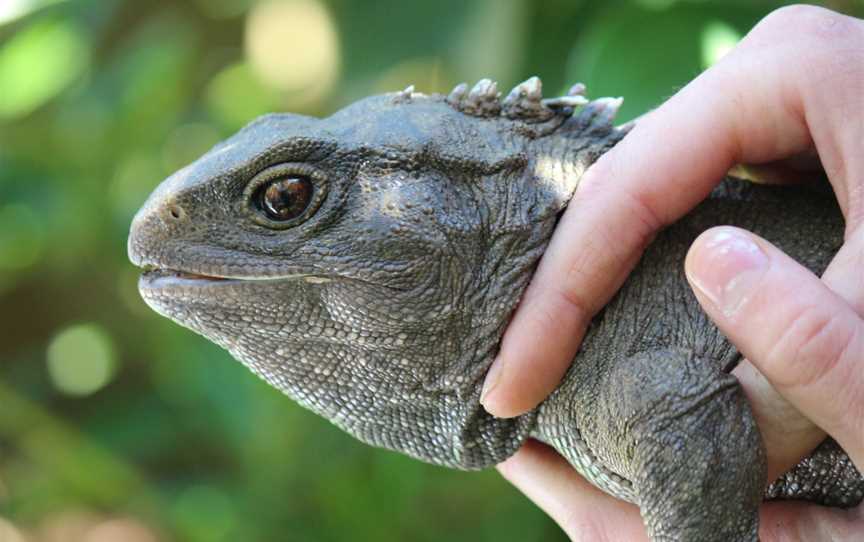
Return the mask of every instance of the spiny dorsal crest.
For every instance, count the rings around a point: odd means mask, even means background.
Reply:
[[[600,98],[589,101],[586,97],[586,86],[580,82],[571,86],[566,95],[552,98],[542,98],[542,81],[536,75],[515,86],[503,100],[495,82],[489,79],[482,79],[472,89],[465,83],[458,84],[443,100],[459,113],[482,118],[494,118],[500,116],[515,122],[515,128],[521,133],[529,137],[539,137],[555,131],[565,122],[572,118],[571,127],[582,132],[604,132],[614,129],[623,135],[632,127],[632,123],[616,127],[612,123],[623,102],[623,98]],[[410,85],[404,90],[390,94],[395,103],[411,102],[415,98],[421,97],[426,98],[424,94],[416,92],[414,86]],[[578,107],[580,112],[573,115]]]
[[[415,86],[413,84],[408,86],[404,89],[396,93],[395,94],[394,100],[398,102],[403,102],[410,101],[412,97],[416,94],[415,90]]]
[[[536,76],[516,85],[502,101],[495,82],[488,79],[481,79],[469,92],[467,83],[458,84],[446,98],[447,103],[456,109],[468,115],[483,117],[492,117],[500,114],[508,118],[534,122],[543,122],[557,115],[570,116],[574,108],[589,103],[584,95],[585,87],[581,82],[572,87],[566,96],[546,99],[542,98],[542,81]]]

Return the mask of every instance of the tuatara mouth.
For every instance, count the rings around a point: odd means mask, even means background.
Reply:
[[[139,280],[139,289],[143,291],[157,291],[165,293],[173,291],[187,291],[191,288],[196,289],[204,287],[231,283],[236,281],[231,279],[172,269],[158,268],[149,266],[144,268]]]
[[[155,280],[163,278],[173,278],[182,280],[203,281],[220,281],[231,280],[224,277],[220,277],[171,269],[158,268],[150,266],[143,267],[142,277],[151,280]]]
[[[221,285],[260,283],[259,284],[278,282],[302,280],[312,284],[325,284],[333,280],[325,275],[312,274],[299,272],[281,275],[249,276],[235,276],[213,275],[160,267],[152,265],[143,265],[138,287],[150,290],[172,290],[178,286],[185,290],[191,287],[201,287]]]

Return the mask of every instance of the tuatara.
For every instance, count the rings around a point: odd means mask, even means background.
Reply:
[[[542,99],[540,80],[532,77],[501,99],[494,82],[484,79],[471,89],[460,84],[447,96],[405,91],[363,99],[324,119],[287,114],[264,115],[161,184],[134,218],[129,239],[130,259],[144,269],[139,289],[151,308],[217,343],[275,387],[366,443],[399,451],[428,462],[463,469],[482,469],[508,458],[530,437],[554,446],[588,480],[613,495],[639,505],[651,539],[679,541],[757,541],[758,507],[763,498],[805,499],[847,508],[862,501],[864,479],[841,449],[831,440],[766,490],[765,454],[760,434],[737,380],[729,373],[741,356],[701,311],[684,278],[682,262],[692,239],[712,225],[731,223],[756,231],[817,273],[823,270],[842,241],[843,219],[830,193],[807,187],[769,187],[728,178],[692,213],[660,234],[617,296],[593,321],[579,353],[558,389],[535,410],[513,419],[495,419],[479,403],[482,382],[510,316],[585,168],[625,136],[629,127],[612,125],[619,99],[586,100],[581,84],[560,98]]]

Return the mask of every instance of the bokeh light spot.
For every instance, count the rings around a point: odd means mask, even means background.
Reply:
[[[0,117],[14,118],[26,115],[42,105],[63,90],[83,72],[88,63],[89,50],[82,33],[72,24],[66,21],[43,21],[34,24],[14,35],[0,49],[0,97]]]
[[[37,10],[50,5],[62,2],[67,0],[0,0],[0,25],[10,23]]]
[[[278,109],[280,101],[277,92],[266,87],[258,81],[248,63],[238,63],[224,69],[211,80],[206,93],[206,101],[211,114],[218,119],[229,129],[236,129],[244,125],[256,116]]]
[[[5,0],[0,3],[0,24],[2,24],[16,19],[24,15],[33,8],[34,0]]]
[[[742,35],[732,27],[725,23],[718,21],[713,21],[704,26],[701,35],[701,55],[703,68],[707,68],[719,61],[724,56],[736,46],[738,42],[742,39]]]
[[[0,270],[14,271],[28,268],[37,262],[43,250],[43,227],[35,213],[29,206],[18,203],[13,203],[0,208]]]
[[[82,396],[92,394],[106,385],[112,378],[115,367],[114,349],[109,335],[100,327],[94,324],[80,324],[68,328],[57,334],[49,344],[47,352],[48,371],[53,383],[58,390],[69,395]]]
[[[245,47],[247,56],[255,72],[265,84],[282,91],[301,92],[308,96],[322,97],[331,89],[338,75],[340,63],[338,39],[333,19],[319,0],[275,0],[258,4],[250,12],[246,21],[245,36]]]

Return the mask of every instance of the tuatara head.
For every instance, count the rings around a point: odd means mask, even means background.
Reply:
[[[265,115],[160,184],[135,217],[129,240],[130,259],[144,270],[139,284],[142,297],[155,310],[217,343],[271,384],[364,441],[436,463],[474,469],[504,459],[520,445],[533,423],[532,413],[512,420],[494,420],[478,405],[482,381],[504,327],[561,212],[585,168],[626,133],[611,126],[617,100],[584,101],[579,87],[563,98],[541,100],[539,79],[533,78],[516,87],[502,103],[492,82],[483,80],[470,91],[462,84],[447,97],[406,91],[364,99],[324,119],[285,114]]]

